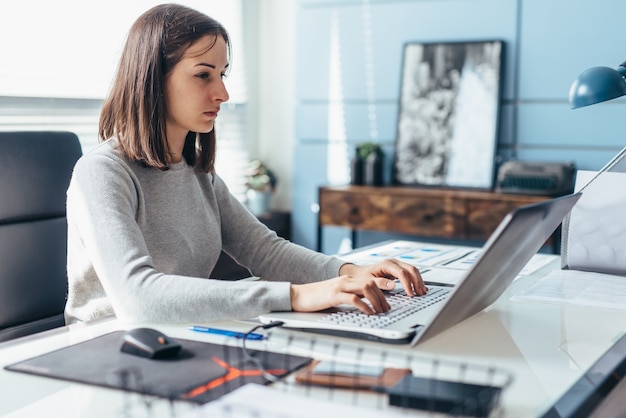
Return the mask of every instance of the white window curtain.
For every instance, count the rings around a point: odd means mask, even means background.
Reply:
[[[97,128],[100,104],[109,89],[128,30],[136,18],[151,7],[164,2],[153,0],[111,0],[107,1],[59,0],[52,2],[45,0],[26,0],[4,4],[0,16],[0,130],[15,130],[63,129],[77,132],[85,151],[97,144]],[[216,124],[218,144],[217,168],[235,195],[242,199],[245,194],[243,175],[248,159],[244,138],[247,131],[246,109],[248,100],[245,71],[242,0],[182,0],[177,3],[186,5],[208,14],[222,23],[230,34],[233,46],[233,65],[226,82],[230,95],[229,104],[224,107]]]

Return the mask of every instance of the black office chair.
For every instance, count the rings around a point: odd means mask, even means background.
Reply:
[[[82,153],[78,138],[73,132],[0,132],[0,342],[65,325],[63,315],[67,293],[66,259],[67,254],[66,192],[74,165]]]

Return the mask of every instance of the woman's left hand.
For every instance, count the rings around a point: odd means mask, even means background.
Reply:
[[[361,266],[353,264],[344,264],[339,271],[340,275],[348,275],[354,278],[364,278],[374,279],[377,283],[379,288],[387,290],[394,287],[389,284],[390,281],[399,280],[408,296],[420,296],[426,294],[428,289],[425,285],[418,269],[414,266],[395,259],[386,259],[386,260],[370,265]]]

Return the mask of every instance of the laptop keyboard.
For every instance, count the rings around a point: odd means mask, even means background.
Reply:
[[[354,308],[332,313],[320,319],[321,322],[332,323],[340,325],[347,325],[366,328],[383,328],[409,316],[420,310],[428,307],[445,299],[452,288],[438,288],[430,289],[426,295],[422,296],[408,297],[403,288],[398,288],[387,293],[387,299],[391,307],[388,312],[372,315],[368,315],[363,313],[356,308]]]

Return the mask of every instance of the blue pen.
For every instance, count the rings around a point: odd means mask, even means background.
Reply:
[[[243,338],[247,334],[244,332],[240,332],[234,331],[215,328],[211,328],[202,326],[192,326],[188,328],[193,331],[212,334],[221,335],[238,338]],[[249,333],[245,339],[252,340],[261,340],[265,337],[261,334],[253,333]]]

